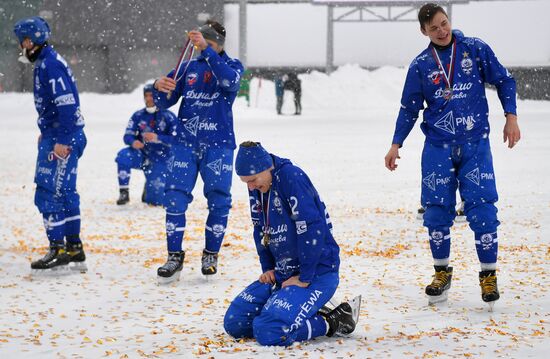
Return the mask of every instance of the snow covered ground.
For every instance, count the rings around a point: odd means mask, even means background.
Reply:
[[[88,147],[81,161],[78,186],[82,197],[83,236],[88,257],[88,274],[40,278],[30,276],[30,260],[44,254],[47,244],[40,216],[33,205],[33,178],[37,133],[32,94],[1,94],[0,178],[0,357],[95,358],[186,357],[356,357],[545,357],[550,337],[549,327],[550,193],[548,189],[550,142],[550,102],[519,101],[519,117],[523,138],[513,151],[501,144],[504,119],[495,92],[489,92],[494,160],[500,197],[500,262],[499,282],[501,298],[492,314],[482,302],[477,281],[478,266],[472,234],[464,223],[453,227],[452,264],[456,267],[448,303],[429,308],[423,290],[433,272],[426,231],[415,218],[420,188],[419,160],[423,137],[417,126],[402,151],[398,170],[392,174],[383,167],[383,158],[391,141],[405,70],[387,67],[369,73],[354,66],[344,66],[329,77],[318,72],[303,77],[303,116],[276,116],[273,83],[264,80],[258,93],[258,81],[252,81],[252,108],[239,99],[235,106],[237,141],[259,140],[272,152],[292,159],[308,173],[328,206],[342,251],[341,282],[337,295],[341,299],[363,294],[360,324],[351,338],[320,339],[286,348],[262,348],[253,341],[236,342],[223,333],[222,318],[230,300],[261,273],[253,245],[245,186],[234,177],[234,206],[221,258],[220,275],[206,283],[200,273],[200,254],[203,247],[205,203],[198,183],[195,202],[190,206],[185,243],[187,257],[181,282],[161,287],[156,284],[156,267],[165,260],[164,214],[161,208],[149,208],[139,202],[144,177],[136,172],[131,183],[131,204],[121,208],[114,203],[118,194],[114,158],[122,143],[122,132],[130,115],[143,105],[139,88],[133,94],[117,95],[82,94],[82,108],[87,121]],[[287,93],[284,112],[293,114],[292,95]]]

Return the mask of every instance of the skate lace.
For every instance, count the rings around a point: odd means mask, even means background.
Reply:
[[[480,284],[483,293],[490,293],[496,291],[496,276],[494,275],[490,275],[486,277],[481,279]]]
[[[169,255],[167,261],[163,266],[165,268],[169,270],[175,270],[179,265],[179,256],[177,255]]]
[[[202,266],[203,268],[207,268],[212,266],[216,264],[217,260],[217,259],[215,254],[205,253],[202,257]]]
[[[52,260],[56,257],[57,253],[57,249],[53,248],[50,248],[49,252],[41,259],[45,262],[48,262]]]
[[[436,272],[435,273],[434,278],[431,284],[431,286],[437,287],[441,286],[445,286],[449,281],[449,277],[446,271],[438,271]]]

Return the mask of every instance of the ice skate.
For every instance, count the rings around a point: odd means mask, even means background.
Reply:
[[[210,276],[216,274],[217,272],[218,253],[211,252],[205,249],[204,248],[201,260],[202,263],[201,268],[202,274],[206,276]]]
[[[70,261],[70,256],[66,252],[65,245],[51,245],[47,254],[42,258],[35,261],[31,263],[31,273],[40,275],[41,274],[64,274],[68,272],[68,265]]]
[[[125,188],[122,189],[120,189],[120,194],[118,199],[116,203],[118,204],[116,205],[124,205],[130,202],[129,193],[129,189]]]
[[[430,305],[446,301],[448,296],[448,291],[451,286],[452,273],[453,269],[452,267],[446,267],[434,266],[435,272],[432,283],[426,287],[425,292],[428,296],[429,303]]]
[[[158,268],[157,273],[158,284],[168,284],[173,282],[179,280],[183,266],[185,251],[179,252],[169,252],[167,262],[162,266]]]
[[[83,249],[82,243],[71,243],[67,242],[66,249],[67,253],[70,257],[69,269],[73,271],[77,271],[81,273],[85,273],[88,269],[85,261],[86,259],[85,253]]]
[[[361,300],[361,296],[358,296],[351,300],[352,301],[342,303],[328,313],[323,313],[323,307],[319,312],[326,320],[329,325],[329,329],[327,333],[328,338],[335,335],[340,336],[346,336],[352,333],[355,329],[359,319]]]
[[[494,304],[500,297],[497,284],[496,270],[487,270],[479,272],[479,277],[480,285],[482,293],[482,300],[489,304],[489,311],[493,312]]]

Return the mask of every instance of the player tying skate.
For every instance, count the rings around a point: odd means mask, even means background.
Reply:
[[[48,253],[42,258],[31,263],[32,272],[58,271],[69,268],[82,271],[86,271],[85,256],[80,236],[80,200],[76,185],[78,160],[82,155],[87,141],[83,130],[84,122],[80,109],[79,98],[76,82],[66,62],[47,42],[51,34],[49,26],[45,20],[39,17],[30,17],[18,21],[15,25],[14,30],[25,58],[34,64],[34,96],[35,106],[38,113],[38,125],[41,133],[38,142],[38,153],[35,176],[35,204],[42,215],[47,236],[50,244]]]
[[[485,82],[496,86],[506,119],[503,136],[509,148],[514,147],[521,137],[516,115],[516,83],[512,76],[499,62],[490,47],[480,39],[466,37],[459,31],[451,31],[451,24],[443,8],[435,4],[425,4],[418,12],[421,32],[431,40],[429,45],[412,63],[409,68],[401,101],[401,106],[391,147],[385,158],[386,167],[393,172],[397,167],[396,161],[399,157],[399,149],[415,124],[419,112],[427,102],[421,127],[426,137],[422,157],[422,206],[426,208],[423,225],[428,228],[430,245],[434,261],[435,274],[432,283],[425,288],[431,303],[446,300],[447,292],[451,285],[452,269],[449,265],[450,243],[450,228],[456,215],[455,208],[457,187],[464,202],[464,212],[475,237],[476,248],[481,267],[479,278],[483,301],[493,304],[499,297],[496,274],[498,241],[497,228],[499,224],[495,203],[498,199],[489,140],[488,104],[485,93]]]
[[[218,254],[225,234],[231,201],[231,190],[233,155],[235,147],[232,106],[240,86],[240,77],[244,70],[242,64],[236,59],[230,58],[223,49],[225,38],[225,28],[217,22],[210,21],[196,30],[189,32],[189,39],[196,48],[201,51],[200,55],[181,68],[181,72],[174,75],[174,71],[156,81],[154,95],[156,105],[163,110],[170,107],[182,97],[174,141],[172,147],[173,159],[169,167],[165,195],[166,219],[166,229],[168,256],[166,263],[157,270],[159,283],[169,283],[179,278],[183,265],[185,253],[182,249],[182,243],[186,222],[185,212],[193,198],[192,193],[199,172],[204,183],[204,194],[207,199],[209,212],[205,228],[205,249],[203,250],[201,271],[205,276],[217,273]]]
[[[341,304],[331,310],[326,309],[325,305],[335,293],[339,282],[339,248],[332,235],[332,225],[326,208],[306,174],[288,160],[269,154],[259,143],[245,142],[240,145],[236,160],[236,172],[247,185],[249,190],[251,215],[254,228],[253,235],[263,274],[239,294],[232,302],[225,315],[224,326],[227,333],[236,338],[254,338],[262,345],[290,345],[294,342],[308,340],[321,336],[346,335],[353,333],[358,321],[361,297]]]
[[[154,205],[163,205],[167,168],[170,157],[170,147],[177,120],[176,116],[168,110],[160,110],[155,106],[153,98],[153,87],[151,83],[143,87],[144,100],[146,107],[134,113],[128,123],[123,140],[128,146],[119,151],[115,160],[117,164],[120,195],[116,205],[126,205],[129,201],[129,186],[131,169],[142,169],[146,179],[145,185],[142,195],[142,202]]]

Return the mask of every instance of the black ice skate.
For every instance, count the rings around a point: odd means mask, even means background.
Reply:
[[[428,296],[429,300],[429,304],[433,304],[446,301],[447,300],[448,292],[451,286],[452,273],[453,269],[452,267],[444,266],[434,266],[435,272],[432,283],[426,287],[425,292]]]
[[[319,312],[325,319],[329,325],[329,329],[326,336],[330,337],[335,335],[342,336],[346,336],[352,333],[355,329],[359,319],[361,300],[361,296],[358,296],[349,302],[342,303],[328,313],[322,311],[323,307]]]
[[[38,260],[31,263],[32,273],[36,274],[45,273],[59,273],[67,271],[70,260],[70,256],[66,252],[65,246],[62,244],[58,245],[50,245],[49,252],[42,258]]]
[[[500,297],[497,284],[496,270],[487,270],[479,272],[479,278],[482,294],[482,300],[488,303],[490,311],[492,311],[494,304]]]
[[[167,262],[162,266],[158,268],[157,273],[157,277],[159,284],[168,284],[177,280],[179,280],[183,266],[185,255],[185,251],[179,252],[169,252]]]
[[[118,204],[116,205],[124,205],[130,202],[129,193],[129,189],[125,188],[122,189],[120,189],[120,195],[116,203]]]
[[[202,260],[202,264],[201,269],[203,275],[212,275],[217,273],[217,271],[218,253],[211,252],[205,249],[203,251],[201,262]]]
[[[67,253],[70,258],[69,269],[74,271],[78,271],[81,273],[85,273],[87,270],[87,266],[85,261],[86,259],[85,253],[83,249],[82,243],[73,243],[67,242],[66,249]]]
[[[424,215],[425,211],[425,208],[421,206],[421,207],[418,208],[417,213],[417,220],[423,220]]]

